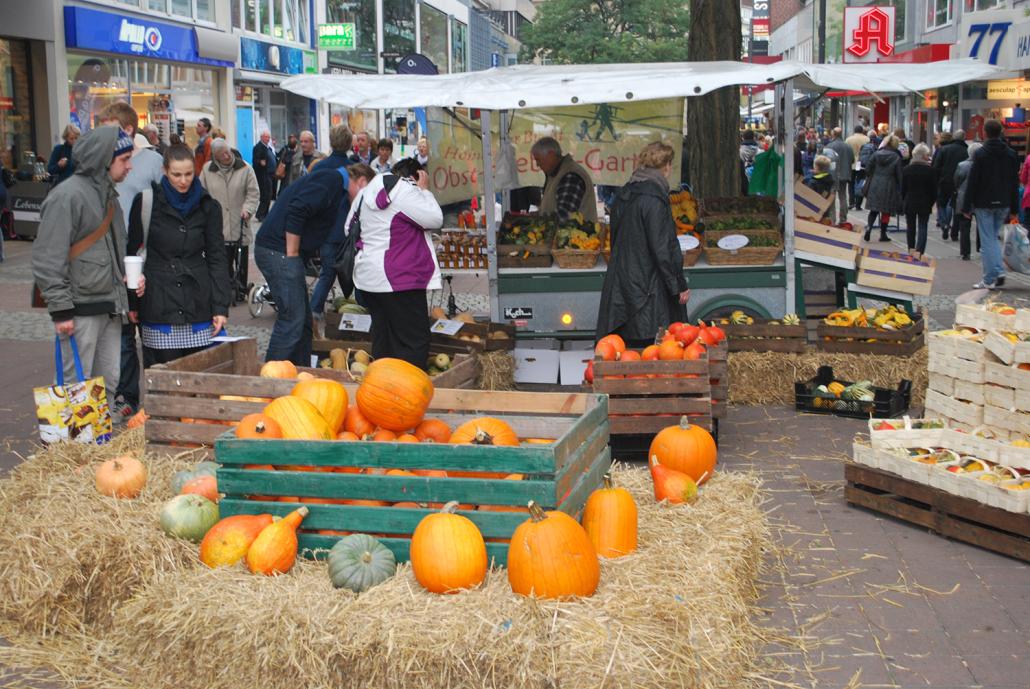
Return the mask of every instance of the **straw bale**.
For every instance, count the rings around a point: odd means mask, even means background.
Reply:
[[[910,356],[893,356],[820,352],[811,350],[801,353],[755,352],[730,352],[728,361],[730,386],[729,391],[730,402],[743,405],[794,405],[794,383],[813,378],[820,366],[827,365],[833,368],[835,376],[848,381],[869,380],[879,387],[896,388],[902,379],[912,380],[912,407],[922,406],[928,381],[927,362],[927,347]]]
[[[37,636],[83,633],[102,629],[110,623],[115,606],[129,597],[134,589],[151,580],[155,571],[178,568],[197,559],[192,546],[164,537],[156,518],[161,504],[171,496],[170,478],[174,471],[188,466],[186,455],[158,462],[142,457],[149,470],[148,483],[141,496],[133,501],[100,496],[94,485],[94,469],[105,460],[125,453],[142,456],[143,434],[141,429],[121,434],[112,443],[101,447],[65,443],[42,449],[17,467],[0,484],[0,552],[5,553],[0,565],[0,617],[18,629]]]
[[[615,481],[632,491],[640,507],[640,548],[633,556],[603,562],[601,584],[595,597],[569,601],[539,601],[512,595],[503,569],[491,570],[484,585],[474,590],[442,597],[424,592],[405,564],[393,579],[360,595],[331,588],[323,563],[302,561],[286,576],[268,578],[249,575],[243,568],[212,570],[192,564],[159,572],[117,611],[101,642],[60,657],[79,660],[73,676],[85,686],[176,686],[185,688],[288,687],[478,688],[683,687],[742,689],[756,683],[749,677],[769,633],[753,625],[758,572],[771,540],[758,481],[752,474],[717,474],[692,506],[655,505],[645,469],[617,469]]]
[[[515,362],[511,352],[504,350],[477,353],[480,372],[477,381],[476,389],[502,391],[515,389]]]

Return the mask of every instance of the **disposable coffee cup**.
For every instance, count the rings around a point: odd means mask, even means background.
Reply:
[[[125,274],[128,289],[138,289],[143,268],[144,258],[137,256],[126,256],[124,259]]]

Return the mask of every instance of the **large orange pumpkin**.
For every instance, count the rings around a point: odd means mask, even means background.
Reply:
[[[490,417],[480,417],[471,420],[458,427],[451,435],[450,444],[474,444],[504,446],[519,446],[519,440],[512,428],[506,422]]]
[[[363,437],[374,432],[376,428],[374,424],[364,417],[357,405],[353,404],[348,407],[344,421],[344,430],[352,433],[359,438]]]
[[[593,492],[589,497],[583,510],[582,523],[599,557],[617,558],[635,551],[637,547],[638,519],[637,507],[631,495],[626,489],[614,486],[610,475],[605,475],[603,487]]]
[[[458,502],[448,502],[441,512],[425,516],[419,523],[412,536],[410,548],[410,560],[413,572],[419,583],[427,590],[434,593],[449,593],[476,586],[484,580],[488,564],[485,542],[477,526],[468,518],[453,513],[458,506]]]
[[[583,527],[570,516],[560,511],[544,511],[532,500],[529,504],[530,518],[517,527],[512,536],[508,552],[508,578],[513,591],[522,595],[534,595],[539,598],[560,598],[572,596],[590,596],[595,592],[600,578],[600,566],[594,546]]]
[[[290,361],[286,360],[280,361],[269,361],[264,364],[260,370],[259,376],[264,377],[286,379],[292,379],[297,377],[298,373],[296,366]]]
[[[356,393],[356,400],[361,413],[371,422],[382,428],[400,432],[416,427],[422,420],[434,393],[433,385],[428,375],[422,370],[403,360],[391,358],[381,358],[369,364]]]
[[[203,563],[212,568],[234,565],[245,557],[251,545],[264,528],[273,523],[273,518],[269,513],[260,515],[235,515],[220,520],[206,533],[200,544],[200,558]]]
[[[239,438],[248,439],[279,439],[283,438],[283,433],[281,428],[276,420],[262,413],[254,413],[243,417],[237,426],[234,434]]]
[[[104,495],[120,498],[136,498],[146,484],[148,473],[146,467],[137,459],[128,455],[123,455],[107,461],[102,464],[96,469],[95,484],[98,491]]]
[[[652,441],[649,451],[649,457],[657,457],[660,464],[670,469],[684,473],[700,484],[714,473],[717,461],[717,449],[716,444],[710,433],[703,428],[690,424],[688,417],[683,416],[678,425],[668,427],[660,431]]]
[[[315,378],[299,381],[291,391],[291,395],[307,400],[316,408],[326,421],[334,436],[342,429],[348,406],[348,393],[342,384],[334,380]]]
[[[282,519],[265,527],[253,542],[246,555],[247,564],[250,572],[268,575],[273,575],[288,572],[295,562],[298,544],[296,532],[302,521],[309,512],[307,507],[302,506]]]
[[[658,359],[663,361],[668,360],[679,360],[683,358],[683,348],[677,340],[673,339],[665,340],[659,345],[658,352]]]
[[[306,400],[292,396],[285,396],[276,399],[264,408],[264,414],[275,420],[282,429],[283,438],[288,439],[317,440],[332,440],[335,435],[316,407]]]
[[[422,442],[449,443],[452,433],[451,429],[446,423],[441,420],[432,418],[425,418],[414,430],[414,435]]]

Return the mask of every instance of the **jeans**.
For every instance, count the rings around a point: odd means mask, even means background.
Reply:
[[[320,249],[319,253],[321,260],[321,272],[312,290],[310,306],[311,311],[316,314],[324,313],[326,299],[337,277],[334,266],[337,254],[340,248],[338,244],[326,242]]]
[[[308,298],[303,259],[299,256],[289,257],[283,253],[255,245],[254,253],[256,262],[267,282],[277,307],[277,318],[271,333],[266,360],[289,360],[299,366],[310,366],[313,334],[312,325],[312,315]]]
[[[982,208],[975,208],[974,213],[981,242],[981,248],[983,271],[983,282],[992,284],[1005,273],[999,237],[1004,226],[1009,216],[1009,208],[986,209]]]
[[[929,215],[929,210],[925,213],[910,212],[906,213],[906,229],[908,250],[914,249],[921,254],[925,252],[927,239]]]
[[[951,196],[939,196],[937,206],[937,225],[946,235],[952,225],[953,213],[953,206]]]
[[[140,366],[136,343],[137,324],[128,323],[122,325],[121,340],[120,373],[116,396],[121,396],[135,411],[139,406],[140,395],[139,390],[139,380]]]
[[[84,373],[86,379],[99,376],[104,378],[108,404],[112,404],[116,396],[120,374],[120,359],[122,324],[120,316],[103,315],[74,316],[74,334]],[[69,382],[78,380],[68,336],[60,335],[65,380]]]

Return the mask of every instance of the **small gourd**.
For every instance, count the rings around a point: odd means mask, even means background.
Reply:
[[[367,534],[351,534],[340,539],[331,549],[327,557],[329,576],[334,588],[345,588],[359,594],[391,578],[396,573],[396,561],[393,552],[375,538]]]
[[[288,572],[295,562],[298,545],[296,531],[309,511],[307,507],[302,506],[282,519],[265,527],[253,542],[246,556],[248,568],[252,573],[274,575]]]

